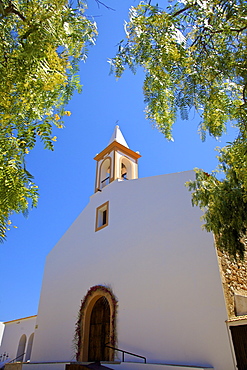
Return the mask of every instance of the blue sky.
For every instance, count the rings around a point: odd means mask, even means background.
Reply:
[[[140,70],[135,76],[128,70],[118,82],[113,75],[109,76],[109,64],[107,60],[115,55],[118,42],[124,38],[123,22],[128,19],[128,10],[131,5],[137,5],[139,1],[129,0],[103,0],[106,4],[115,9],[115,12],[102,7],[98,8],[94,0],[89,0],[88,14],[94,17],[98,25],[99,35],[95,46],[90,48],[87,62],[81,64],[80,73],[83,90],[82,94],[75,94],[68,107],[72,115],[66,118],[66,128],[62,130],[53,130],[58,139],[54,152],[45,151],[40,143],[27,157],[27,167],[34,176],[36,182],[40,189],[40,198],[38,207],[30,212],[28,218],[18,215],[12,217],[13,224],[19,228],[9,230],[6,242],[1,247],[0,312],[0,321],[6,321],[37,314],[42,279],[46,256],[86,205],[94,191],[95,171],[94,156],[107,146],[117,121],[130,148],[142,155],[139,161],[139,177],[151,176],[188,170],[198,167],[210,172],[216,165],[214,146],[221,146],[231,139],[227,135],[219,142],[209,137],[203,144],[197,134],[199,119],[193,112],[189,121],[178,120],[174,127],[174,142],[168,142],[145,118],[142,90],[143,74]]]

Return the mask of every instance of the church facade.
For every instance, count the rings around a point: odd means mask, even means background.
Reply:
[[[22,362],[22,370],[64,369],[66,363],[105,361],[111,369],[173,369],[189,368],[224,370],[236,370],[236,361],[220,272],[212,235],[202,230],[200,221],[201,211],[191,206],[190,194],[183,184],[194,177],[193,171],[184,172],[138,179],[138,161],[140,154],[129,148],[118,126],[116,126],[109,145],[95,157],[96,165],[95,191],[85,208],[47,257],[37,318],[35,318],[34,333],[30,362]]]

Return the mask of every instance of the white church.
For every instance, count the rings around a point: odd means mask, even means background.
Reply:
[[[0,360],[7,370],[71,370],[108,368],[118,370],[182,370],[203,369],[226,370],[247,369],[246,350],[241,343],[247,344],[247,322],[245,298],[242,287],[235,301],[236,309],[230,318],[218,255],[215,249],[213,235],[202,230],[200,218],[201,210],[191,206],[191,195],[183,184],[194,177],[194,171],[189,171],[138,179],[138,161],[140,154],[129,148],[117,125],[108,146],[95,156],[96,164],[95,190],[87,206],[47,256],[38,312],[37,316],[29,317],[2,323],[2,341],[0,349]]]

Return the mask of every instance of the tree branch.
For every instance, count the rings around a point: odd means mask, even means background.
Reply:
[[[191,8],[193,6],[191,5],[187,5],[187,6],[179,10],[173,14],[170,15],[173,17],[175,17],[179,15],[185,11]]]
[[[245,105],[247,102],[247,100],[245,96],[247,87],[247,84],[245,84],[243,90],[243,98]]]
[[[247,30],[247,26],[245,26],[239,29],[230,29],[231,32],[236,32],[238,33],[244,31],[246,28]],[[211,35],[212,34],[216,34],[221,33],[226,31],[223,29],[221,30],[216,30],[214,31],[210,30]],[[206,27],[203,29],[208,30]]]
[[[4,19],[3,18],[10,15],[11,14],[16,14],[22,21],[26,21],[26,18],[15,8],[14,4],[10,1],[9,2],[9,7],[8,5],[5,9],[3,6],[3,2],[1,0],[0,3],[0,7],[2,15],[2,17],[0,19]]]
[[[111,10],[115,11],[116,10],[108,6],[104,3],[99,0],[95,0],[98,5],[98,8],[101,4],[102,5],[108,9]]]

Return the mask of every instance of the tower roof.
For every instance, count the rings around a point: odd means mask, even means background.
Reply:
[[[142,156],[138,153],[140,152],[135,152],[129,148],[129,147],[118,125],[116,125],[112,136],[108,145],[104,150],[97,154],[94,158],[97,162],[98,161],[102,159],[112,151],[116,151],[119,150],[126,155],[127,155],[136,160]]]
[[[119,143],[128,148],[129,148],[129,147],[120,129],[118,125],[116,125],[113,133],[111,137],[110,141],[108,145],[109,145],[113,142],[115,141]]]

